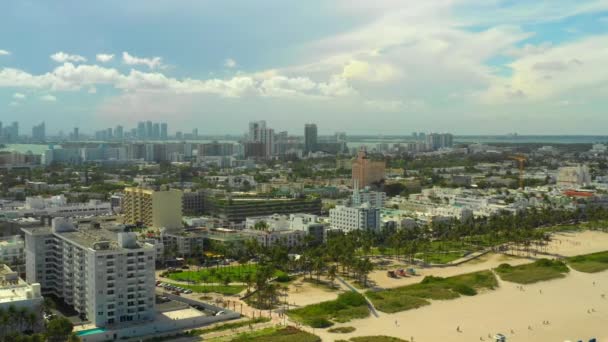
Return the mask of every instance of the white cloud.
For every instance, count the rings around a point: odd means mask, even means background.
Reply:
[[[37,75],[30,74],[21,70],[9,68],[0,69],[0,87],[18,87],[23,88],[46,89],[53,91],[77,91],[101,85],[107,85],[126,92],[159,92],[178,94],[213,94],[225,97],[240,97],[248,94],[253,95],[277,97],[307,96],[314,97],[334,97],[351,95],[356,93],[345,78],[338,76],[331,76],[327,81],[316,82],[306,77],[291,77],[276,73],[242,74],[226,79],[213,78],[209,79],[178,79],[167,76],[160,72],[144,72],[137,70],[132,70],[128,73],[124,74],[113,68],[108,68],[97,65],[75,65],[71,63],[65,63],[48,73]]]
[[[71,62],[86,62],[87,60],[85,57],[78,55],[67,54],[67,53],[60,51],[50,56],[50,58],[56,62],[60,63]]]
[[[598,71],[605,69],[605,62],[608,58],[608,35],[601,35],[567,43],[549,48],[542,53],[527,55],[515,60],[509,65],[513,72],[510,76],[494,78],[490,87],[480,95],[483,102],[494,103],[501,103],[516,99],[525,99],[529,101],[541,101],[556,98],[563,94],[570,93],[575,90],[594,89],[608,82],[608,74]]]
[[[14,93],[13,95],[13,99],[18,100],[22,100],[26,98],[26,95],[22,93]]]
[[[87,92],[90,94],[96,94],[97,92],[97,91],[96,87],[93,86],[89,88]]]
[[[233,59],[231,58],[227,58],[224,62],[224,66],[228,68],[235,68],[237,66],[237,62]]]
[[[41,95],[40,100],[48,102],[56,102],[57,100],[58,99],[54,96],[49,94],[43,96],[42,97]]]
[[[13,101],[9,103],[9,106],[15,107],[20,105],[20,103],[16,101]]]
[[[9,55],[12,53],[9,51],[0,49],[0,56],[4,56]]]
[[[343,77],[347,79],[360,80],[374,82],[381,82],[393,80],[400,77],[400,71],[392,65],[385,63],[374,64],[369,62],[357,60],[352,60],[347,64],[345,65],[342,74]]]
[[[96,56],[96,60],[103,63],[106,63],[114,59],[114,54],[97,54]]]
[[[148,68],[152,69],[157,68],[162,66],[162,57],[142,58],[130,55],[128,52],[123,52],[122,56],[124,64],[131,65],[144,65],[148,66]]]

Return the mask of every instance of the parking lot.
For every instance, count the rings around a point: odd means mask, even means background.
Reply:
[[[157,280],[156,285],[157,287],[162,289],[175,295],[179,295],[184,293],[187,294],[191,294],[193,291],[182,287],[162,282],[158,281]]]

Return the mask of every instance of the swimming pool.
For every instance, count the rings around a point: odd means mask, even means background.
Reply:
[[[107,330],[104,328],[96,328],[92,329],[84,330],[76,332],[76,335],[79,336],[84,336],[96,334],[105,332]]]

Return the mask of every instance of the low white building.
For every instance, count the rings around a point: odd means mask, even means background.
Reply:
[[[299,214],[281,215],[276,214],[267,216],[248,217],[245,222],[245,229],[242,233],[256,238],[261,245],[267,247],[272,245],[280,241],[291,247],[298,245],[304,242],[306,237],[310,235],[311,241],[318,242],[323,242],[325,239],[325,225],[317,215],[310,214],[298,213]],[[259,222],[265,223],[260,227]]]
[[[0,263],[9,265],[24,264],[24,248],[25,244],[23,239],[20,235],[16,235],[3,238],[0,241]]]
[[[40,284],[36,283],[29,284],[24,281],[18,276],[17,272],[12,271],[7,265],[0,265],[0,307],[6,311],[11,305],[17,308],[26,308],[37,314],[40,312],[43,301]]]

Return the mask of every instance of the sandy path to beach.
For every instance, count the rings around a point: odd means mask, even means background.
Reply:
[[[491,341],[487,334],[503,333],[508,337],[508,341],[577,341],[581,339],[586,341],[595,336],[600,341],[608,341],[608,299],[602,299],[602,294],[608,295],[608,271],[595,274],[588,274],[572,271],[566,278],[532,285],[525,286],[523,291],[515,284],[501,281],[499,289],[471,297],[464,297],[449,301],[435,301],[430,305],[419,309],[393,314],[380,314],[379,318],[372,317],[343,324],[336,326],[353,326],[358,329],[352,334],[332,334],[318,328],[315,332],[325,341],[333,341],[337,339],[345,339],[355,336],[386,335],[398,337],[408,340],[413,336],[415,341],[433,342],[438,341]],[[548,325],[541,322],[550,321]],[[460,326],[461,332],[455,330]]]

